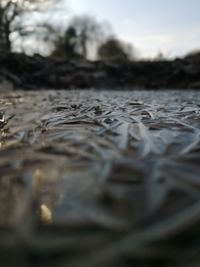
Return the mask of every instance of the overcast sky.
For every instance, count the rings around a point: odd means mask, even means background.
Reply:
[[[192,50],[200,49],[200,0],[64,0],[68,1],[71,11],[77,14],[88,13],[96,17],[100,20],[108,20],[112,25],[114,30],[118,35],[121,38],[129,42],[133,43],[135,47],[139,49],[141,56],[146,57],[151,57],[157,55],[159,51],[170,57],[180,56]]]

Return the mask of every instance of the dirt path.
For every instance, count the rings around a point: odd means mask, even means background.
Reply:
[[[159,263],[168,262],[170,266],[198,266],[200,247],[199,241],[200,201],[200,92],[188,91],[165,91],[161,92],[147,91],[98,91],[66,91],[22,92],[0,93],[0,248],[4,248],[0,254],[0,259],[13,266],[10,257],[4,257],[5,251],[10,250],[19,262],[25,262],[31,266],[107,266],[155,266],[155,262]]]

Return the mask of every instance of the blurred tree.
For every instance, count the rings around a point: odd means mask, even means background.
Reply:
[[[77,35],[75,28],[71,26],[72,27],[70,27],[66,30],[65,37],[65,53],[68,58],[73,57],[76,55],[75,47],[76,43]]]
[[[124,61],[133,60],[134,58],[134,51],[132,45],[130,44],[125,43],[115,37],[110,37],[103,43],[98,47],[97,55],[98,59],[103,60],[126,60]]]
[[[159,51],[157,55],[155,56],[154,61],[164,61],[168,58],[167,57],[164,52],[160,51]]]
[[[0,50],[2,50],[10,52],[12,49],[12,40],[11,36],[13,32],[14,33],[18,32],[19,35],[25,35],[25,32],[27,32],[24,28],[21,23],[21,21],[25,15],[29,12],[34,12],[47,3],[53,2],[53,0],[1,0],[0,5]]]
[[[83,58],[81,59],[95,58],[96,54],[97,47],[102,43],[111,32],[111,28],[109,24],[104,22],[105,23],[99,23],[93,18],[89,16],[85,15],[77,16],[72,18],[69,22],[68,27],[64,33],[60,36],[58,38],[54,44],[55,48],[51,56],[64,57],[78,59]]]
[[[89,50],[100,42],[101,42],[102,38],[104,38],[105,30],[104,32],[103,24],[99,23],[93,18],[89,16],[85,15],[81,15],[83,16],[77,16],[73,18],[72,19],[69,24],[69,27],[71,27],[75,30],[76,36],[76,37],[73,44],[75,48],[75,51],[81,55],[85,58],[88,58],[89,54]]]
[[[76,30],[73,26],[69,26],[65,32],[63,36],[58,36],[57,40],[55,42],[55,48],[52,54],[53,58],[54,57],[62,58],[65,57],[69,59],[80,59],[81,57],[81,55],[76,51],[77,39],[77,34]]]
[[[200,50],[194,50],[189,53],[185,55],[184,60],[185,60],[191,63],[200,64]]]

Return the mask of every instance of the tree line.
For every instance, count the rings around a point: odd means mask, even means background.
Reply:
[[[37,48],[37,42],[43,42],[49,50],[49,56],[56,58],[63,58],[77,60],[94,58],[92,59],[105,60],[133,60],[135,57],[135,51],[132,45],[120,40],[112,31],[108,23],[99,22],[93,17],[86,15],[75,16],[65,25],[56,26],[53,22],[45,21],[35,24],[31,18],[35,12],[38,17],[42,17],[47,7],[53,6],[59,0],[1,0],[0,5],[0,51],[8,52],[9,53],[15,50],[17,41],[23,43],[24,40],[34,40],[35,45]],[[21,52],[26,52],[26,50],[23,51],[23,46],[21,46]]]

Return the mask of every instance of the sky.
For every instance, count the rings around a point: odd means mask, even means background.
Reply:
[[[84,14],[86,13],[94,17],[100,21],[107,21],[111,23],[114,31],[119,37],[125,41],[132,43],[137,50],[140,57],[144,57],[148,58],[155,57],[160,52],[170,58],[182,56],[188,53],[188,52],[200,49],[200,17],[199,13],[200,9],[200,0],[66,0],[72,14]]]

